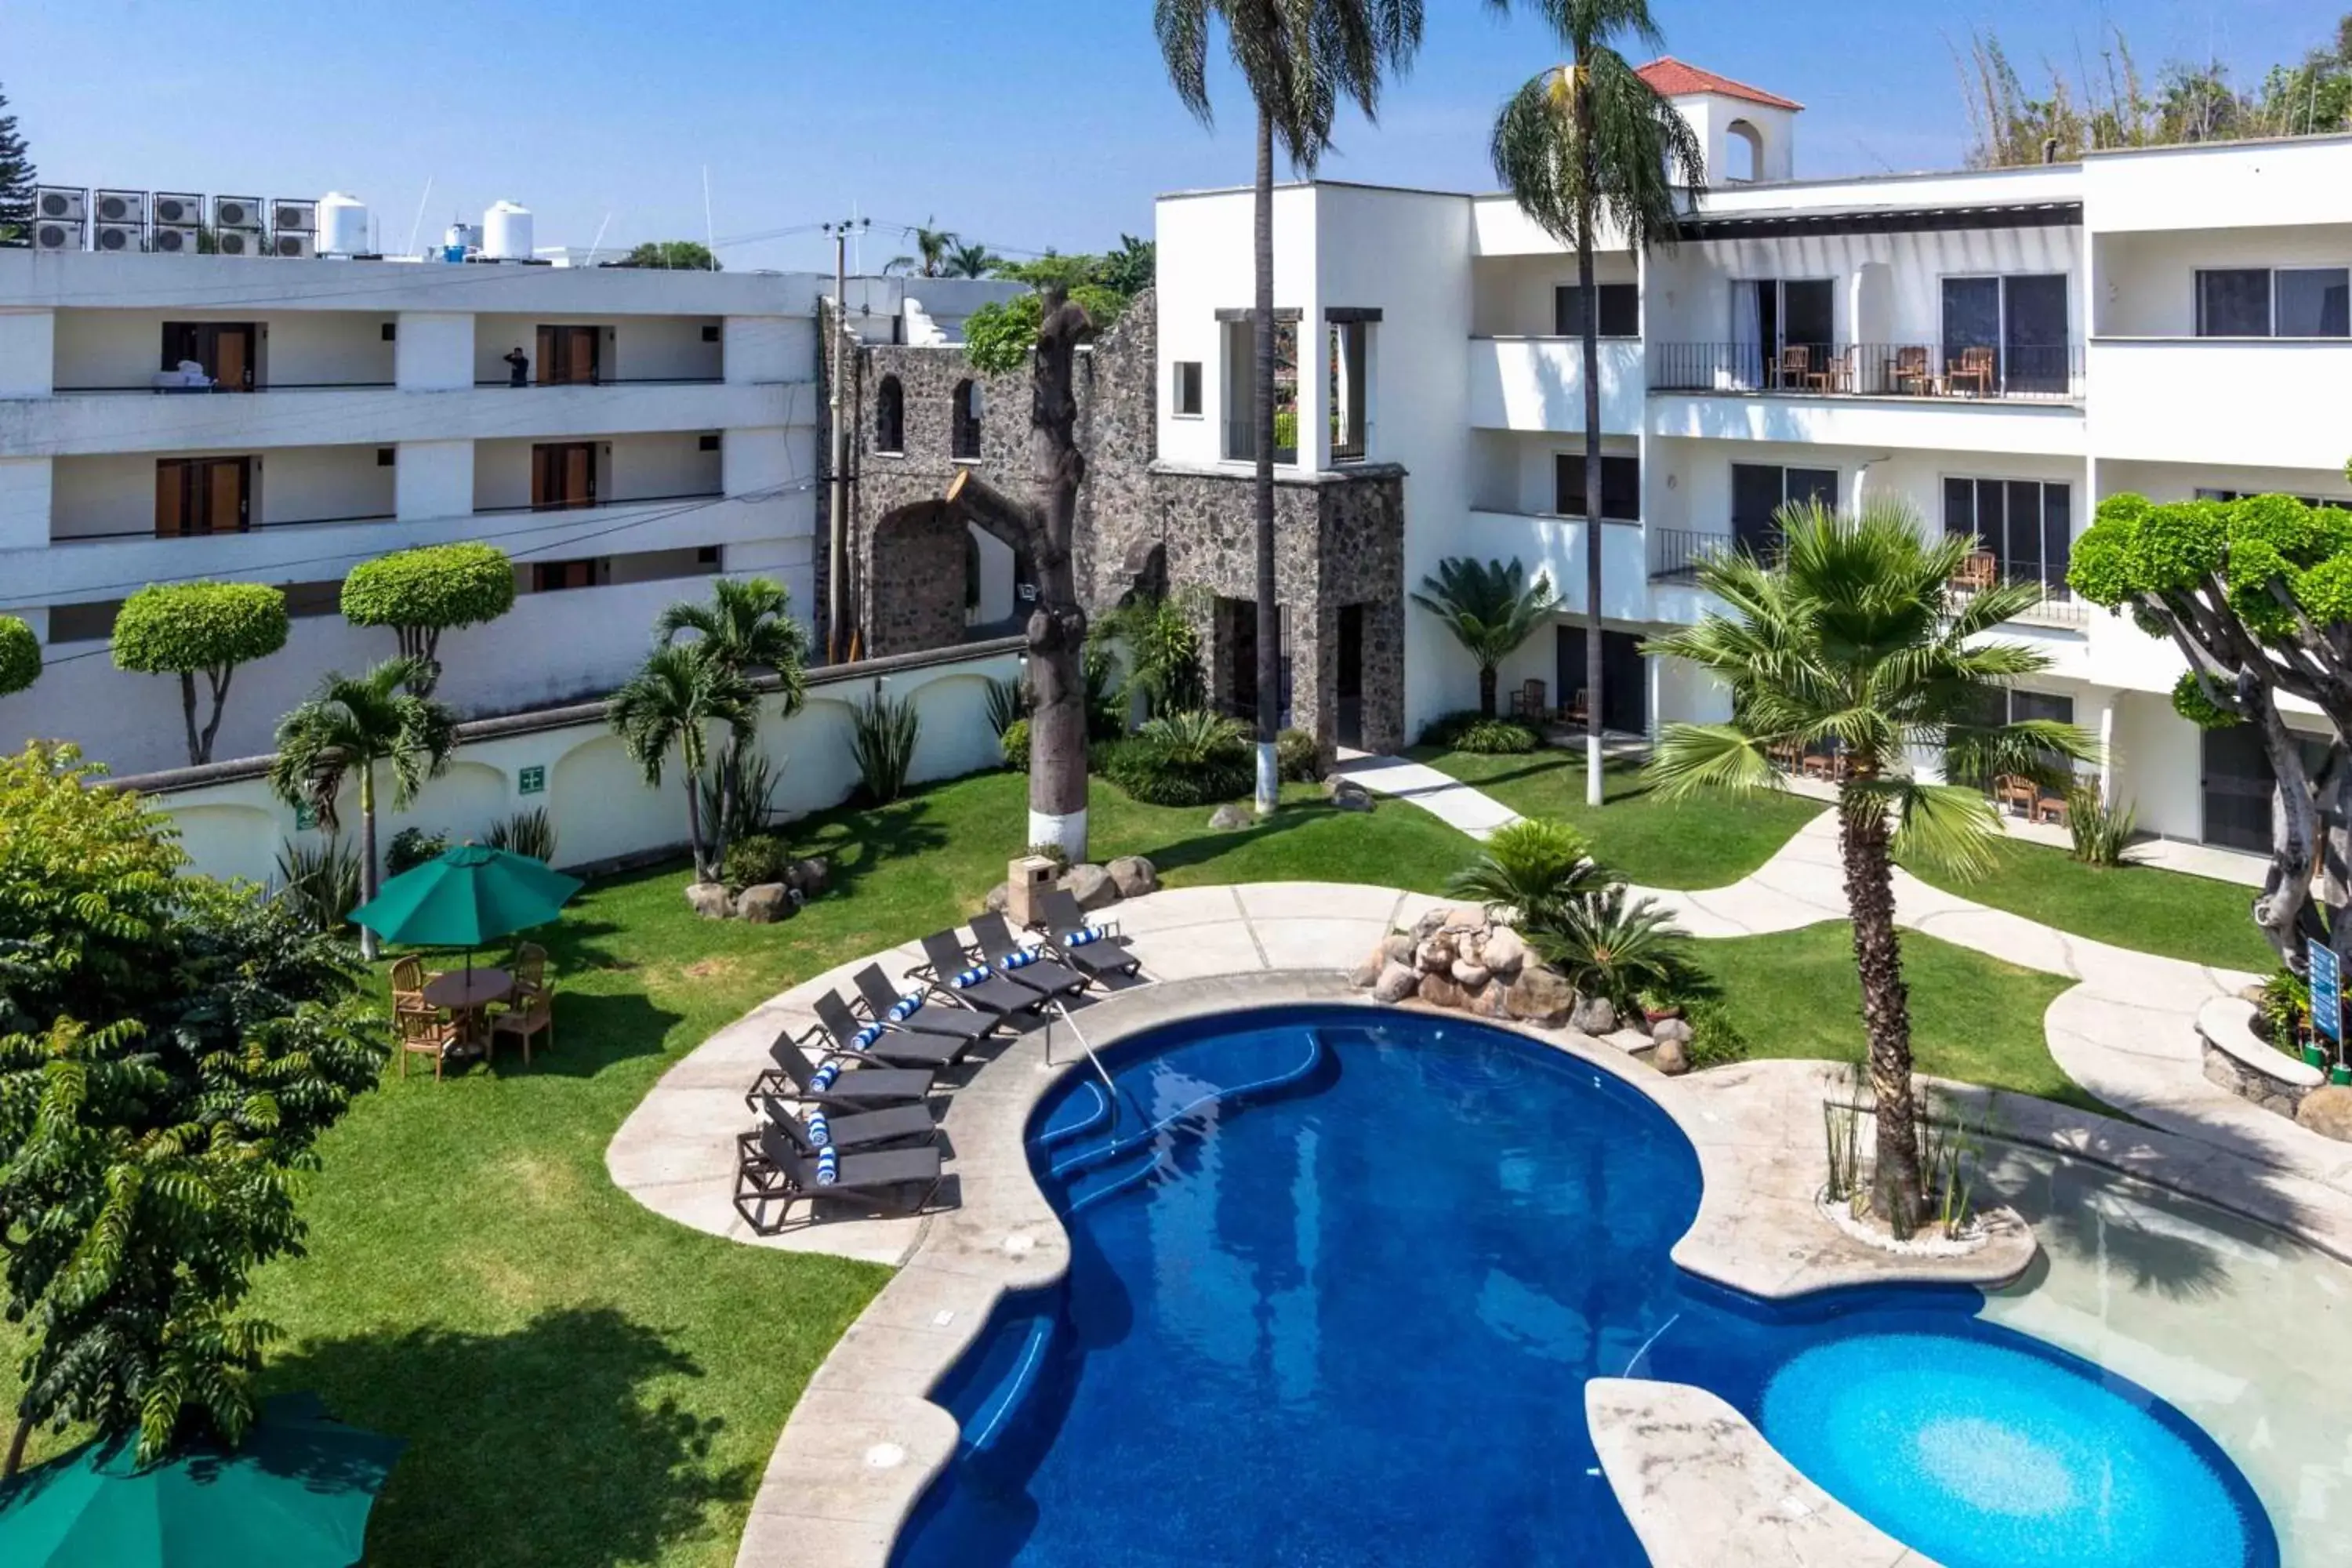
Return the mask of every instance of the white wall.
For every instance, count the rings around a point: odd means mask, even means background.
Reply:
[[[1219,310],[1248,309],[1254,305],[1252,197],[1244,191],[1163,197],[1155,207],[1159,249],[1157,383],[1163,390],[1172,384],[1172,365],[1179,361],[1199,362],[1203,367],[1202,418],[1177,418],[1166,395],[1159,399],[1158,456],[1166,461],[1206,465],[1222,460],[1226,420],[1247,411],[1227,408],[1226,333],[1215,315]],[[1291,184],[1275,192],[1275,290],[1276,310],[1299,310],[1302,358],[1309,351],[1322,302],[1316,297],[1317,218],[1315,187]],[[1312,379],[1302,364],[1301,393],[1312,392]],[[1302,407],[1302,437],[1314,429]]]
[[[53,386],[52,371],[56,357],[56,312],[46,310],[0,310],[0,397],[37,397],[49,395]]]
[[[1475,258],[1471,266],[1474,305],[1472,332],[1477,336],[1538,337],[1557,333],[1556,289],[1579,283],[1575,255],[1556,248],[1551,252]],[[1636,284],[1640,271],[1630,251],[1613,250],[1595,253],[1595,284]]]
[[[2102,458],[2224,463],[2245,466],[2339,470],[2352,444],[2344,413],[2352,382],[2352,342],[2342,340],[2096,340],[2090,345],[2091,396],[2087,413],[2091,448]]]
[[[2093,153],[2084,160],[2082,174],[2086,223],[2095,231],[2175,229],[2189,216],[2200,228],[2260,227],[2288,224],[2352,224],[2352,184],[2343,174],[2352,137],[2334,135],[2268,142],[2222,143],[2143,151]]]
[[[2099,336],[2195,336],[2195,273],[2211,268],[2342,267],[2352,264],[2352,224],[2296,224],[2290,226],[2232,229],[2200,227],[2179,230],[2100,235],[2095,237],[2098,284],[2093,320]]]

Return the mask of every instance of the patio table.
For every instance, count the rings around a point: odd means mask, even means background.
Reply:
[[[478,1036],[478,1011],[488,1003],[506,999],[511,994],[514,983],[510,972],[493,966],[449,972],[431,978],[424,986],[422,995],[429,1005],[447,1010],[461,1020],[461,1028],[470,1043]]]

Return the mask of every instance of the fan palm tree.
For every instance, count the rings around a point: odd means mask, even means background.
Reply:
[[[722,795],[719,820],[706,826],[701,809],[699,784],[709,763],[708,734],[712,724],[724,726],[730,749],[747,744],[756,733],[756,697],[742,673],[703,644],[661,646],[608,702],[607,716],[631,758],[641,765],[647,786],[659,788],[669,752],[677,752],[687,796],[690,849],[699,880],[717,880],[725,852],[728,779],[720,773]]]
[[[1874,1203],[1898,1234],[1908,1234],[1923,1205],[1907,1001],[1895,919],[1891,856],[1917,856],[1966,874],[1984,871],[2001,830],[1988,797],[1966,784],[1926,782],[1908,769],[1912,759],[1941,760],[1947,780],[2004,772],[2048,775],[2095,756],[2095,742],[2072,725],[2053,721],[1998,721],[2009,686],[2048,667],[2041,650],[1986,636],[2032,605],[2038,584],[2000,584],[1961,599],[1950,587],[1974,541],[1942,534],[1930,541],[1907,504],[1877,500],[1845,520],[1812,502],[1781,510],[1782,553],[1769,566],[1744,552],[1702,562],[1698,581],[1729,609],[1645,645],[1646,654],[1687,659],[1729,687],[1735,717],[1729,724],[1665,724],[1648,773],[1667,799],[1712,786],[1755,792],[1781,784],[1769,759],[1775,748],[1834,746],[1846,765],[1838,791],[1839,836],[1877,1116]]]
[[[1438,616],[1478,665],[1480,712],[1490,717],[1496,713],[1496,669],[1501,661],[1525,643],[1558,607],[1556,595],[1547,574],[1538,572],[1530,584],[1522,563],[1515,556],[1508,563],[1450,556],[1438,562],[1435,575],[1423,577],[1423,591],[1412,594],[1413,602]]]
[[[950,251],[960,244],[959,237],[951,231],[928,226],[936,220],[927,218],[925,225],[914,226],[905,231],[915,242],[917,254],[898,256],[886,265],[885,273],[909,272],[927,278],[945,276],[945,262]]]
[[[1155,30],[1171,79],[1183,105],[1205,124],[1212,123],[1207,57],[1213,26],[1223,23],[1231,57],[1256,107],[1254,247],[1255,275],[1253,408],[1256,548],[1257,752],[1255,805],[1261,816],[1274,811],[1280,784],[1276,739],[1279,723],[1278,607],[1276,584],[1274,459],[1276,336],[1273,258],[1273,169],[1277,142],[1295,173],[1310,175],[1329,146],[1338,105],[1344,96],[1372,120],[1385,76],[1407,68],[1420,44],[1423,16],[1422,0],[1155,0]]]
[[[454,710],[416,692],[430,684],[430,666],[421,659],[400,656],[355,677],[330,671],[313,697],[280,720],[268,780],[272,792],[289,805],[311,808],[323,831],[339,831],[337,803],[345,776],[356,771],[362,826],[362,889],[363,900],[373,900],[379,890],[376,776],[378,764],[390,764],[394,810],[405,810],[428,780],[446,773],[457,745]],[[372,961],[378,952],[375,935],[362,930],[362,954]]]
[[[959,242],[950,247],[942,265],[942,276],[952,278],[979,279],[990,276],[1003,265],[1003,258],[989,249],[985,244]]]
[[[1639,257],[1654,247],[1670,248],[1677,234],[1675,172],[1693,191],[1704,186],[1704,150],[1691,127],[1613,47],[1620,37],[1661,48],[1664,40],[1644,0],[1533,0],[1569,52],[1569,60],[1532,78],[1507,100],[1495,123],[1490,150],[1494,169],[1528,216],[1576,254],[1583,310],[1581,343],[1585,452],[1587,795],[1591,807],[1602,805],[1601,475],[1598,304],[1594,283],[1594,252],[1603,229]]]

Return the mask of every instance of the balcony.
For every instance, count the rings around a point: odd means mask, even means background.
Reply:
[[[2007,585],[2023,584],[2035,588],[2040,595],[2032,605],[2002,624],[2077,630],[2088,626],[2090,605],[2074,596],[2066,582],[2064,563],[2003,562],[1985,552],[1971,556],[1960,574],[1949,584],[1954,609],[1971,602],[1976,595],[1997,583]]]
[[[1223,455],[1226,461],[1255,462],[1257,456],[1257,430],[1254,418],[1244,416],[1225,422],[1225,441]],[[1276,421],[1276,444],[1274,448],[1273,462],[1278,466],[1294,466],[1299,460],[1296,440],[1296,416],[1291,416],[1289,422],[1292,445],[1281,444],[1286,422],[1278,411]]]
[[[1581,341],[1557,337],[1531,338],[1472,338],[1467,344],[1470,423],[1483,428],[1559,434],[1579,433],[1585,427]],[[1643,416],[1643,346],[1639,341],[1613,339],[1600,343],[1601,423],[1603,433],[1632,436],[1641,433]]]
[[[1953,352],[1927,342],[1790,344],[1773,356],[1759,345],[1719,342],[1663,342],[1651,345],[1647,384],[1651,391],[1816,397],[1902,398],[1939,402],[2005,402],[2070,403],[2081,401],[2084,381],[2084,353],[2080,344],[1972,348]]]
[[[2100,391],[2091,416],[2101,458],[2342,472],[2347,446],[2344,412],[2347,386],[2352,386],[2352,341],[2336,339],[2094,338],[2088,357]]]
[[[1484,559],[1522,561],[1531,579],[1539,571],[1548,575],[1559,595],[1562,613],[1582,614],[1585,607],[1587,521],[1581,517],[1473,509],[1460,535],[1448,539],[1445,552],[1466,554]],[[1643,530],[1640,523],[1608,519],[1601,529],[1602,615],[1611,619],[1638,622],[1649,618],[1649,595],[1643,574]]]
[[[1736,545],[1732,535],[1724,532],[1671,529],[1653,529],[1647,531],[1647,575],[1652,582],[1696,585],[1700,567],[1706,561],[1729,554]]]

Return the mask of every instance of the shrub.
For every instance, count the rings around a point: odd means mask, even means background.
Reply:
[[[1540,749],[1542,738],[1533,728],[1515,721],[1487,716],[1467,710],[1441,716],[1424,728],[1421,741],[1425,745],[1482,754],[1523,754]]]
[[[115,667],[132,672],[176,675],[179,679],[191,766],[209,762],[235,667],[277,653],[288,640],[289,623],[283,592],[261,584],[199,581],[174,584],[150,584],[131,595],[118,613],[110,642]],[[198,728],[195,678],[205,674],[212,700],[208,721]]]
[[[1190,591],[1183,595],[1139,599],[1109,611],[1094,623],[1088,636],[1097,643],[1117,643],[1125,651],[1128,673],[1118,693],[1122,705],[1130,709],[1139,697],[1148,713],[1155,715],[1200,709],[1208,701],[1202,641],[1196,617],[1205,618],[1201,595]]]
[[[341,594],[341,613],[353,626],[390,627],[395,631],[400,656],[419,659],[437,678],[437,639],[444,630],[487,623],[507,614],[515,601],[515,570],[507,553],[485,542],[459,542],[394,552],[354,566],[344,579]]]
[[[2107,805],[2095,788],[2077,784],[2067,790],[2067,816],[2074,858],[2090,866],[2110,868],[2121,865],[2136,827],[2136,812],[2127,805]]]
[[[1236,722],[1221,715],[1198,711],[1168,715],[1150,721],[1132,738],[1107,749],[1102,770],[1132,798],[1150,805],[1186,806],[1223,802],[1249,794],[1255,786],[1255,766],[1244,732]]]
[[[1024,720],[1028,710],[1028,697],[1023,681],[1015,677],[990,680],[986,689],[987,712],[993,731],[1000,737],[1004,736],[1012,725]]]
[[[1493,832],[1475,860],[1450,879],[1445,889],[1450,897],[1477,900],[1492,911],[1509,911],[1529,930],[1558,923],[1566,904],[1591,889],[1603,876],[1591,857],[1591,843],[1580,831],[1562,822],[1543,818],[1521,818]]]
[[[730,745],[722,751],[711,770],[700,779],[698,787],[707,832],[716,828],[715,840],[722,844],[735,837],[765,830],[774,815],[774,795],[781,784],[781,767],[772,763],[764,753],[741,745]]]
[[[395,877],[440,857],[450,848],[450,838],[446,833],[427,833],[415,826],[402,828],[391,840],[385,856],[387,874]]]
[[[911,700],[894,700],[878,690],[855,709],[852,751],[869,798],[879,805],[894,802],[903,795],[919,733],[919,716]]]
[[[517,812],[492,824],[485,836],[488,847],[552,864],[558,842],[551,816],[543,807]]]
[[[1292,729],[1282,731],[1277,736],[1276,746],[1279,778],[1286,782],[1314,783],[1322,775],[1319,751],[1314,737],[1303,731]]]
[[[1108,648],[1091,641],[1082,651],[1081,664],[1087,738],[1090,743],[1118,740],[1126,734],[1128,712],[1116,679],[1117,667]]]
[[[1727,1065],[1748,1059],[1752,1047],[1719,1002],[1700,999],[1685,1005],[1685,1018],[1691,1029],[1691,1037],[1685,1046],[1686,1059],[1694,1070]]]
[[[1671,912],[1650,897],[1635,899],[1626,884],[1617,883],[1564,900],[1559,907],[1531,924],[1526,934],[1531,945],[1582,994],[1608,998],[1620,1011],[1630,1008],[1642,990],[1673,984],[1682,968],[1680,940],[1684,933],[1673,925]]]
[[[790,847],[781,838],[772,835],[756,833],[736,839],[727,849],[723,862],[722,879],[728,886],[737,889],[782,882],[793,858]]]
[[[0,615],[0,697],[28,688],[42,671],[42,658],[39,642],[26,622],[16,616]]]
[[[2300,1057],[2300,1041],[2310,1026],[2310,1003],[2308,981],[2282,965],[2263,984],[2261,999],[2257,1005],[2257,1022],[2271,1045],[2287,1055]]]
[[[1025,718],[1013,720],[1001,733],[1000,743],[1003,759],[1007,766],[1016,772],[1028,773],[1030,766],[1030,721]]]
[[[1138,738],[1164,754],[1171,762],[1196,765],[1247,748],[1247,734],[1238,721],[1218,713],[1196,710],[1153,718],[1139,730]]]
[[[1066,872],[1071,863],[1066,847],[1059,844],[1048,841],[1028,845],[1025,853],[1030,857],[1045,858],[1052,862],[1058,872]]]
[[[358,849],[336,835],[310,848],[288,842],[277,856],[277,870],[280,886],[279,896],[310,931],[338,935],[345,933],[349,913],[362,903],[361,861]]]

